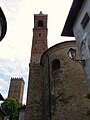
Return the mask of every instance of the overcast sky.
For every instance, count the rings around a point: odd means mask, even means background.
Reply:
[[[39,14],[40,10],[41,12],[42,10],[43,14],[48,14],[48,47],[52,46],[63,41],[74,39],[75,38],[68,38],[60,37],[61,32],[62,30],[67,16],[71,5],[73,0],[0,0],[0,5],[2,8],[6,17],[7,21],[7,32],[5,37],[0,44],[0,92],[3,96],[5,98],[7,97],[9,88],[10,82],[11,77],[23,77],[24,81],[25,79],[25,83],[24,98],[23,103],[25,103],[26,99],[27,90],[28,74],[28,65],[30,61],[31,48],[32,42],[32,37],[33,33],[32,30],[34,26],[34,14]]]

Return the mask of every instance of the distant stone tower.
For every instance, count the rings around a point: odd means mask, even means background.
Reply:
[[[21,103],[22,103],[23,98],[24,86],[24,82],[23,78],[11,78],[10,86],[9,89],[8,98],[13,98],[18,100],[20,104]]]
[[[38,13],[40,14],[35,14],[34,17],[34,22],[33,37],[32,46],[31,57],[29,74],[28,91],[27,98],[26,109],[26,113],[25,120],[42,120],[43,106],[42,98],[43,94],[43,87],[42,72],[40,64],[41,55],[43,54],[46,49],[47,51],[47,31],[48,33],[47,26],[47,16],[46,14],[42,14],[42,12]]]

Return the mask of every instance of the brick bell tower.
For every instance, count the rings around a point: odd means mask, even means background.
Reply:
[[[48,32],[47,25],[47,15],[42,13],[41,11],[39,14],[35,14],[34,16],[34,20],[33,37],[32,45],[31,58],[29,68],[29,76],[28,85],[27,100],[26,107],[25,120],[42,120],[43,118],[43,84],[42,73],[42,69],[40,65],[40,60],[42,55],[45,50],[47,50],[47,30]]]

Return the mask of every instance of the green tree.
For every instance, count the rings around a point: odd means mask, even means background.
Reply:
[[[19,111],[18,110],[20,106],[20,103],[17,101],[19,100],[9,98],[5,99],[3,103],[1,105],[2,109],[5,111],[5,114],[6,112],[9,117],[9,120],[18,120],[18,117],[19,113],[18,115]]]

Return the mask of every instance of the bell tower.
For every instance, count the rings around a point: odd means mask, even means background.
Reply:
[[[25,120],[42,120],[43,118],[43,85],[42,72],[42,68],[40,64],[40,60],[42,55],[45,50],[47,50],[47,30],[48,32],[47,27],[47,15],[42,13],[41,11],[39,14],[35,14],[34,16],[34,20],[33,37],[32,43],[31,58],[29,68],[29,78],[28,83],[27,100],[26,107]]]
[[[43,53],[47,48],[47,15],[46,15],[41,12],[39,14],[35,14],[34,17],[34,21],[33,36],[32,46],[31,57],[31,62],[39,63],[40,61],[41,56]]]

